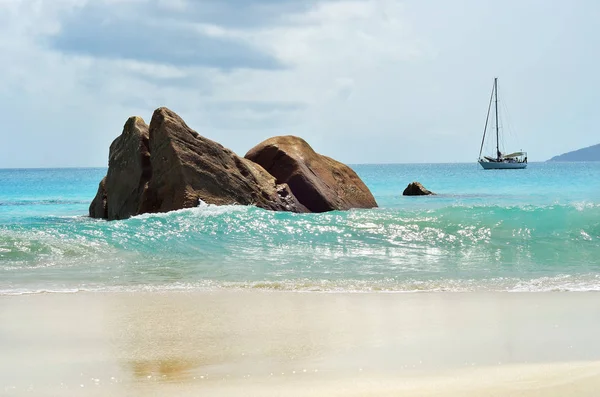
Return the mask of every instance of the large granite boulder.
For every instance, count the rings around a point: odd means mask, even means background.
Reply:
[[[378,207],[375,199],[365,184],[351,168],[331,158],[316,153],[307,142],[297,136],[277,136],[269,139],[257,145],[246,154],[245,158],[260,165],[276,178],[277,183],[286,183],[297,200],[312,212],[323,212],[333,210],[345,210],[353,208],[369,208]]]
[[[409,184],[403,192],[403,195],[408,196],[415,196],[430,195],[434,195],[436,194],[432,192],[425,188],[421,183],[417,182],[413,182]]]
[[[143,193],[151,176],[149,145],[149,134],[148,127],[141,117],[131,117],[126,121],[121,135],[114,140],[110,147],[109,154],[109,167],[107,175],[101,182],[97,195],[90,207],[90,216],[97,218],[118,219],[125,219],[140,213],[140,206]],[[103,204],[103,211],[99,210]]]
[[[141,199],[152,174],[149,147],[149,128],[141,117],[132,117],[127,120],[122,133],[110,146],[109,157],[109,167],[106,180],[108,219],[125,219],[140,213]]]
[[[220,205],[234,204],[253,205],[267,209],[280,211],[309,212],[296,198],[286,184],[277,184],[274,178],[259,165],[238,156],[221,145],[199,135],[187,126],[179,116],[167,108],[159,108],[154,112],[149,128],[140,117],[133,117],[128,120],[121,135],[111,144],[109,156],[109,171],[99,186],[98,192],[89,209],[90,217],[114,220],[150,212],[164,212],[197,206],[201,202]]]
[[[306,208],[299,203],[285,185],[277,185],[274,178],[258,165],[238,156],[230,150],[211,140],[203,137],[189,127],[177,114],[166,108],[160,108],[155,111],[150,124],[150,145],[152,176],[144,200],[142,212],[164,212],[197,206],[200,201],[210,204],[224,205],[231,204],[253,205],[270,210],[301,212],[307,212]]]

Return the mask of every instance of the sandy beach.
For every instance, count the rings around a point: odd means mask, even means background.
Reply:
[[[343,294],[246,291],[46,294],[0,297],[0,394],[8,396],[34,395],[71,396],[195,396],[397,396],[595,396],[600,388],[600,301],[597,293],[427,293],[399,294],[369,293]]]

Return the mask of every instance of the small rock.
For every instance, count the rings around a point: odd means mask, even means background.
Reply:
[[[415,196],[430,195],[434,195],[436,194],[432,192],[425,188],[421,183],[417,182],[411,182],[406,188],[403,193],[404,196]]]

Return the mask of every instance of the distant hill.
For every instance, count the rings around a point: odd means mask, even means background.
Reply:
[[[588,161],[600,161],[600,144],[599,144],[577,150],[566,153],[552,158],[547,161],[554,162],[565,162]]]

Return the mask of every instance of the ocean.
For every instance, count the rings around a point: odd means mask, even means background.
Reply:
[[[121,221],[109,222],[87,218],[88,208],[106,168],[58,169],[0,169],[0,295],[89,291],[149,291],[239,289],[340,292],[499,291],[600,291],[600,163],[530,163],[526,170],[486,171],[474,164],[397,164],[352,166],[374,194],[380,208],[316,214],[271,212],[253,207],[206,205],[165,214],[148,214]],[[439,195],[426,197],[403,197],[402,191],[410,181],[419,181]]]

